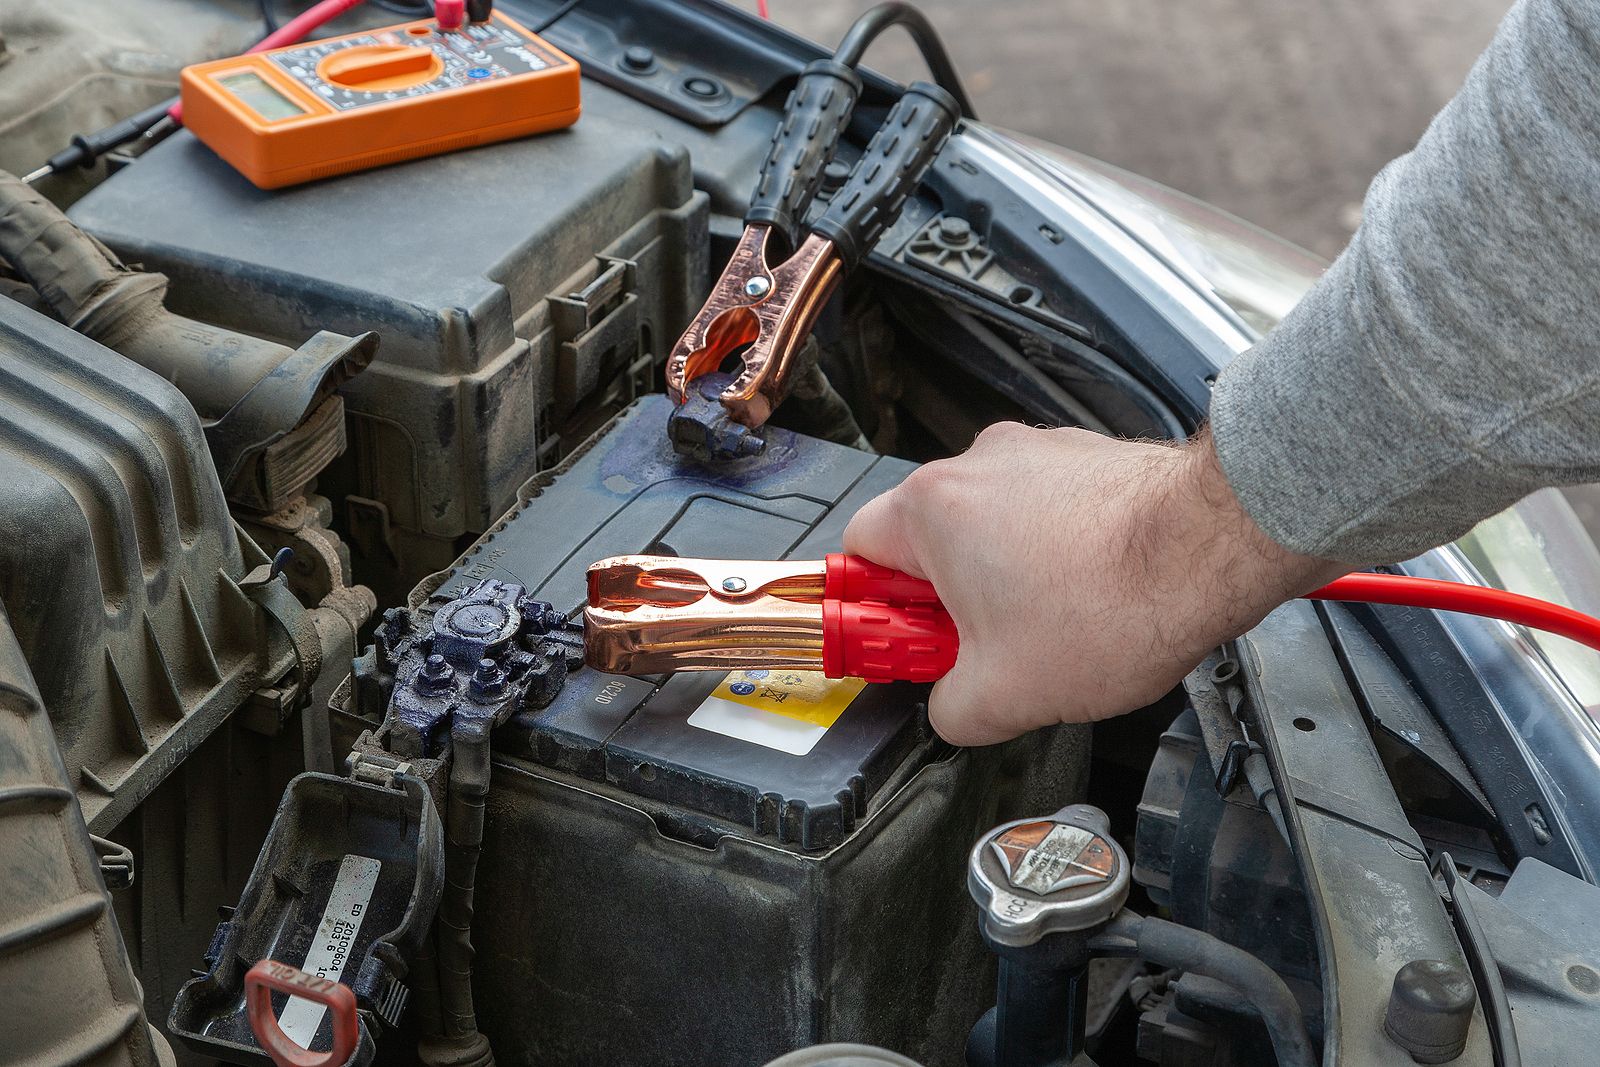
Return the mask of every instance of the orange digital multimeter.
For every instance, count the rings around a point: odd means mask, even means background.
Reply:
[[[421,21],[189,66],[182,71],[181,94],[185,127],[260,188],[272,188],[564,127],[578,119],[580,74],[577,63],[504,15],[495,13],[490,20],[447,31],[434,21]]]

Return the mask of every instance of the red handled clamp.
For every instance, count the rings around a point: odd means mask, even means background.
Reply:
[[[732,561],[637,555],[612,557],[588,568],[588,604],[585,610],[585,661],[591,668],[610,673],[648,674],[674,671],[791,668],[819,670],[829,677],[860,677],[872,682],[937,680],[952,668],[959,648],[957,630],[929,582],[850,556],[835,554],[818,561]]]
[[[278,1067],[340,1067],[348,1062],[356,1050],[359,1038],[359,1020],[355,995],[349,986],[312,975],[292,966],[263,958],[246,973],[245,982],[247,1016],[256,1041]],[[272,1009],[271,995],[275,990],[325,1006],[332,1019],[332,1046],[327,1052],[313,1052],[299,1045],[283,1031]]]
[[[744,233],[706,302],[673,349],[666,364],[666,391],[681,406],[696,378],[715,371],[741,348],[742,372],[719,396],[733,421],[759,428],[786,396],[797,371],[795,358],[840,278],[866,254],[896,217],[952,131],[960,110],[955,99],[942,88],[919,81],[906,90],[822,215],[803,234],[797,233],[862,87],[853,68],[834,60],[819,60],[806,68],[788,102],[748,210]],[[770,266],[768,258],[774,232],[795,251],[786,260]]]

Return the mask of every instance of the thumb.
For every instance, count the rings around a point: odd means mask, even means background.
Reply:
[[[967,747],[993,744],[1009,740],[1026,731],[1026,727],[1008,722],[1002,710],[1003,698],[999,691],[1006,676],[1003,670],[998,673],[978,647],[963,645],[953,669],[933,687],[928,706],[930,722],[939,736],[952,745]]]
[[[859,556],[879,565],[902,571],[919,578],[928,578],[911,539],[907,535],[908,527],[900,501],[902,491],[898,487],[868,501],[850,521],[843,535],[843,548],[846,553]]]

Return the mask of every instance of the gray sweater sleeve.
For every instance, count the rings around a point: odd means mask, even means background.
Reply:
[[[1210,407],[1213,433],[1225,475],[1249,513],[1273,540],[1296,552],[1361,563],[1399,560],[1452,539],[1536,488],[1600,480],[1600,3],[1595,0],[1521,0],[1509,13],[1457,97],[1439,114],[1413,151],[1385,167],[1367,192],[1362,225],[1342,256],[1277,329],[1224,370]]]

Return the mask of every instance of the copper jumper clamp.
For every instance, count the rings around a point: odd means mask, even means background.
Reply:
[[[761,427],[787,394],[796,372],[796,357],[837,284],[895,220],[950,134],[959,113],[956,101],[940,87],[918,82],[905,91],[821,216],[806,229],[802,223],[862,86],[853,68],[834,60],[819,60],[806,68],[788,102],[754,192],[742,236],[706,302],[672,350],[666,364],[666,389],[677,405],[684,405],[695,379],[718,370],[730,356],[739,355],[744,367],[719,396],[731,419],[750,428]],[[781,243],[795,251],[774,265],[770,259]]]
[[[955,626],[929,582],[854,557],[836,554],[814,561],[731,561],[626,554],[599,561],[587,571],[588,603],[584,611],[586,664],[607,673],[648,674],[682,671],[781,668],[817,670],[830,677],[860,676],[870,681],[934,681],[952,667],[959,646]]]

